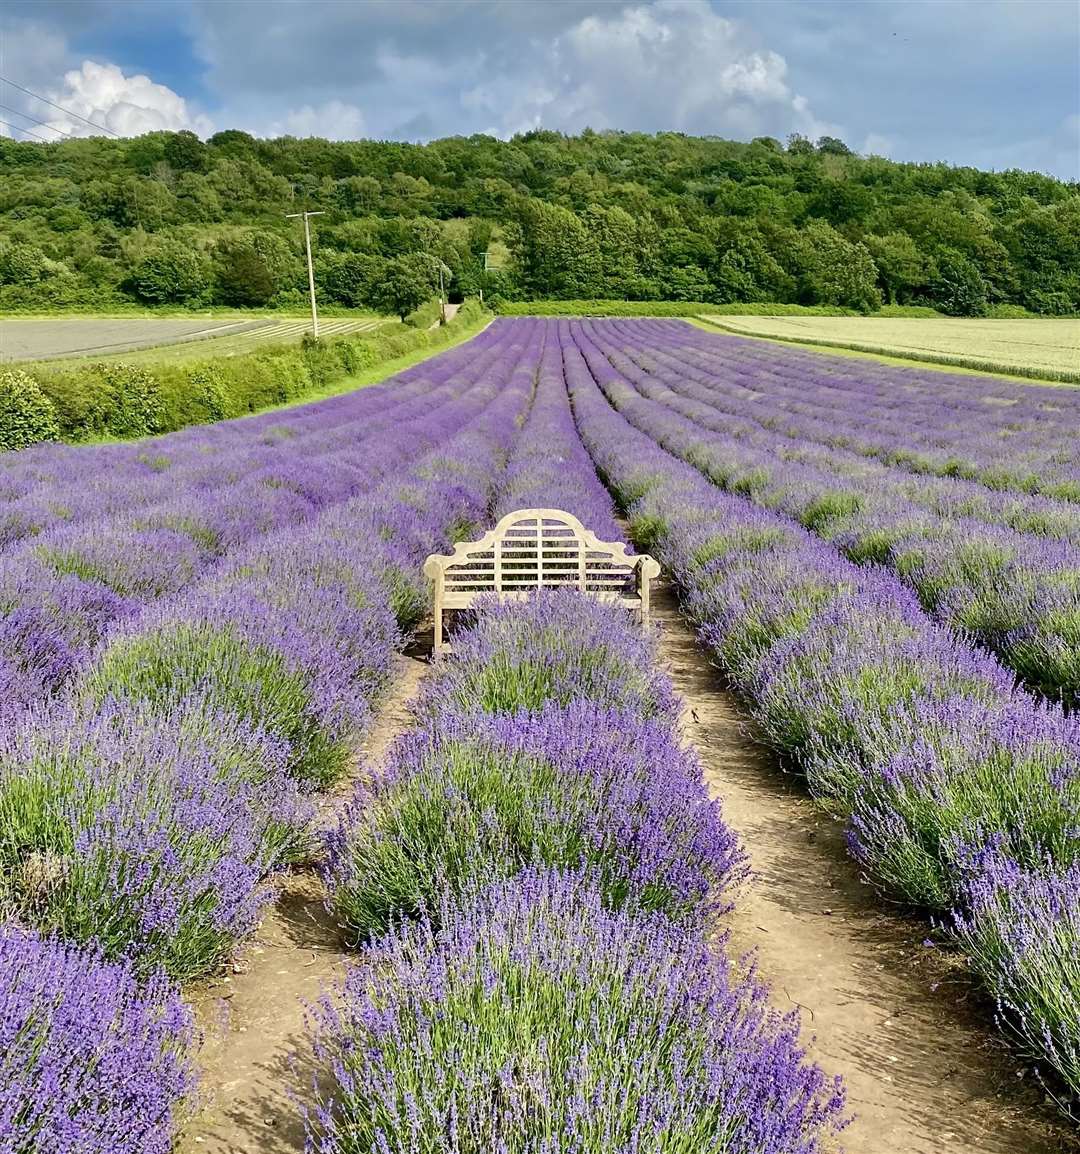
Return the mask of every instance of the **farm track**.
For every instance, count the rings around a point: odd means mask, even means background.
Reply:
[[[304,1039],[305,1007],[342,973],[353,953],[343,947],[324,903],[325,888],[313,866],[292,872],[281,881],[278,896],[252,941],[246,946],[237,967],[240,972],[203,983],[191,998],[205,1039],[200,1061],[201,1110],[187,1126],[177,1146],[177,1154],[301,1154],[305,1147],[302,1117],[293,1096],[312,1076],[294,1058]],[[413,723],[409,706],[428,667],[418,656],[400,655],[374,725],[358,753],[356,768],[381,760],[391,742]],[[348,798],[352,782],[346,781],[324,800],[319,825],[332,825],[338,807]],[[409,652],[423,652],[420,645]]]
[[[0,325],[0,361],[44,360],[115,354],[123,351],[216,338],[262,326],[262,320],[213,320],[207,316],[189,319],[93,318],[25,319],[5,319]]]
[[[101,318],[7,319],[0,322],[0,362],[54,362],[122,358],[139,362],[189,360],[244,354],[277,345],[296,343],[312,327],[309,315],[290,317],[258,317],[214,321],[209,317],[182,319]],[[374,317],[334,317],[320,320],[320,332],[324,338],[372,332],[386,322]]]
[[[733,954],[754,953],[779,1010],[799,1008],[813,1057],[829,1071],[843,1075],[856,1119],[841,1138],[846,1154],[1076,1154],[1080,1141],[1057,1121],[1028,1069],[1018,1078],[1023,1065],[990,1030],[986,1010],[973,986],[941,951],[925,948],[926,924],[900,914],[885,913],[875,892],[860,882],[837,828],[783,772],[753,733],[752,723],[722,681],[679,613],[674,594],[668,586],[656,592],[656,618],[662,625],[660,653],[687,708],[682,719],[685,736],[697,748],[710,790],[723,802],[725,820],[741,837],[751,857],[754,878],[739,895],[729,922]]]

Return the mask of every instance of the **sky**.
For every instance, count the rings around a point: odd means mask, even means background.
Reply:
[[[464,0],[6,0],[0,9],[0,77],[0,119],[49,138],[95,132],[79,116],[126,136],[159,129],[190,129],[204,136],[229,127],[257,134],[419,140],[480,132],[504,138],[529,129],[674,131],[737,138],[837,135],[856,151],[904,160],[945,161],[991,169],[1022,168],[1080,180],[1080,0]],[[55,103],[65,112],[25,94],[14,84]],[[0,135],[21,135],[0,123]]]

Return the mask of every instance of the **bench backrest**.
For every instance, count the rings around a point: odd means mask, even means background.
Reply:
[[[593,596],[620,604],[640,614],[643,624],[649,621],[649,582],[659,574],[659,564],[649,556],[629,554],[625,543],[600,541],[571,514],[555,509],[524,509],[506,515],[478,541],[458,543],[452,555],[430,555],[423,570],[434,582],[435,649],[443,649],[443,611],[469,609],[478,597],[494,594],[503,598],[520,597],[539,587],[573,587]]]

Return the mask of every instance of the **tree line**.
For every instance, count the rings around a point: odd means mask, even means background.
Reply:
[[[833,305],[872,311],[884,304],[923,304],[954,315],[1006,314],[1013,308],[1057,316],[1080,311],[1080,186],[1037,173],[908,163],[855,155],[837,138],[735,141],[678,134],[528,132],[505,141],[482,135],[417,143],[282,138],[266,141],[229,129],[203,141],[190,132],[158,132],[131,139],[71,139],[49,144],[0,140],[0,309],[107,306],[133,300],[152,305],[301,306],[306,283],[298,228],[284,214],[311,207],[324,210],[316,229],[316,276],[323,301],[404,315],[433,294],[442,267],[456,296],[484,293],[509,299],[616,299]]]

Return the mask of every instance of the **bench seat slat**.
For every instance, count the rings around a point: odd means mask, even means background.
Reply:
[[[501,599],[520,600],[542,587],[573,588],[606,603],[616,604],[640,615],[643,626],[649,622],[650,581],[659,574],[659,566],[650,556],[629,554],[625,543],[600,541],[571,514],[551,509],[529,509],[508,514],[478,541],[457,543],[452,555],[431,555],[423,568],[434,584],[435,652],[446,650],[442,618],[445,610],[468,610],[479,598],[493,594]]]

